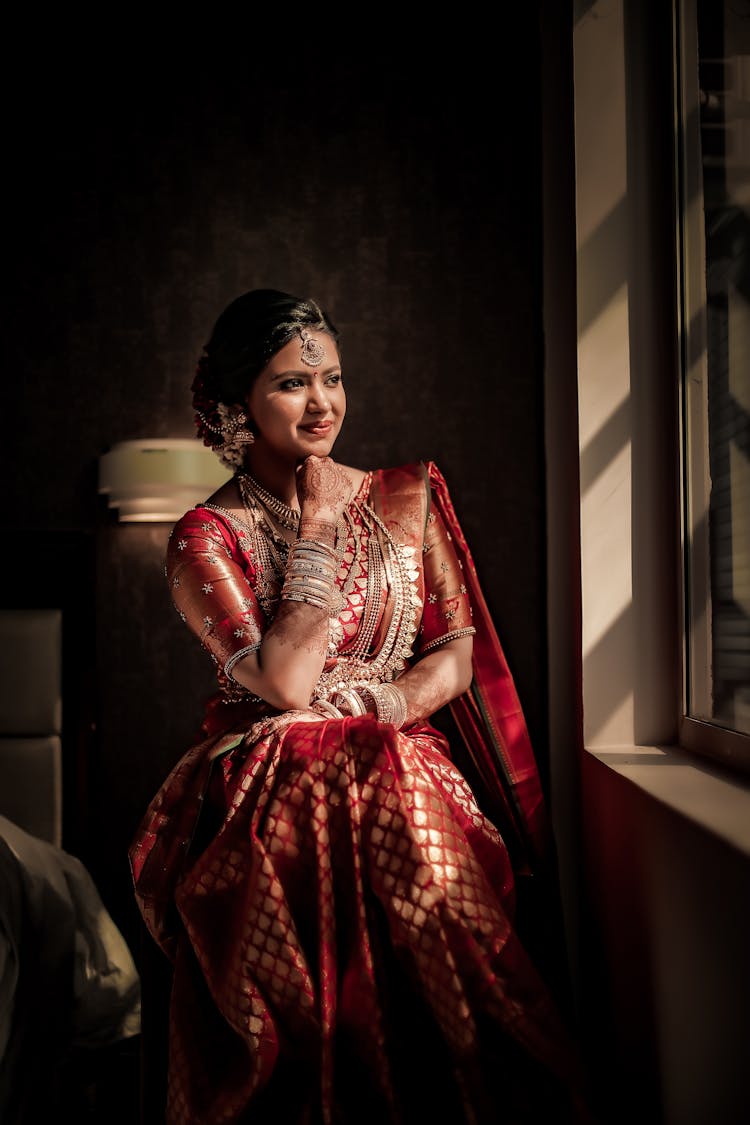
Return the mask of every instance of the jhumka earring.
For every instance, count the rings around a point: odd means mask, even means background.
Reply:
[[[247,418],[244,412],[240,412],[235,419],[236,424],[236,428],[233,433],[231,440],[238,443],[247,444],[252,444],[255,440],[255,436],[251,430],[247,426]]]
[[[197,416],[202,420],[207,429],[218,436],[219,440],[211,444],[224,465],[235,470],[243,465],[246,447],[255,441],[255,436],[249,428],[247,416],[242,407],[236,405],[228,406],[222,403],[217,403],[216,412],[220,420],[219,426],[209,422],[205,416],[198,411]]]
[[[224,444],[235,442],[247,444],[254,442],[255,436],[247,426],[248,419],[241,407],[229,406],[219,402],[216,406],[216,411],[221,421],[219,427],[212,423],[205,414],[200,411],[195,411],[196,415],[210,432],[221,435]]]

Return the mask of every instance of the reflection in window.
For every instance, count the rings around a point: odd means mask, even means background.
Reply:
[[[688,716],[750,735],[750,4],[741,0],[685,0],[680,17],[681,205],[685,526],[687,606],[686,699]]]

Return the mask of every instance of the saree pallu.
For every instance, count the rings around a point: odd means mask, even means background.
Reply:
[[[302,721],[310,716],[292,712],[254,719],[241,705],[211,710],[203,730],[206,736],[179,761],[150,807],[130,851],[135,890],[147,926],[173,962],[167,1120],[171,1124],[252,1122],[253,1125],[403,1125],[430,1119],[458,1122],[568,1122],[584,1119],[577,1102],[577,1064],[549,992],[514,931],[515,879],[508,848],[452,759],[447,739],[426,721],[402,731],[369,717]],[[480,718],[489,705],[486,694],[475,707],[473,751],[480,747],[481,769],[492,778],[517,827],[523,823],[523,807],[492,757],[492,735]],[[373,482],[373,498],[390,527],[398,524],[398,507],[419,494],[400,477],[388,504],[376,496],[389,482],[381,476]],[[516,742],[503,736],[502,714],[494,713],[495,734],[510,762],[518,742],[520,708],[509,705]],[[520,775],[529,778],[526,742],[521,755]]]

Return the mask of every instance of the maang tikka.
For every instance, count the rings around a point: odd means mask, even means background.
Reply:
[[[298,327],[297,330],[301,340],[301,360],[306,366],[317,367],[322,363],[325,357],[325,350],[323,346],[311,336],[308,330]]]

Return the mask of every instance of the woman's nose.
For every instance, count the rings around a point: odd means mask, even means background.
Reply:
[[[308,409],[323,411],[330,409],[330,399],[327,390],[323,384],[319,384],[314,382],[311,386],[308,398]]]

